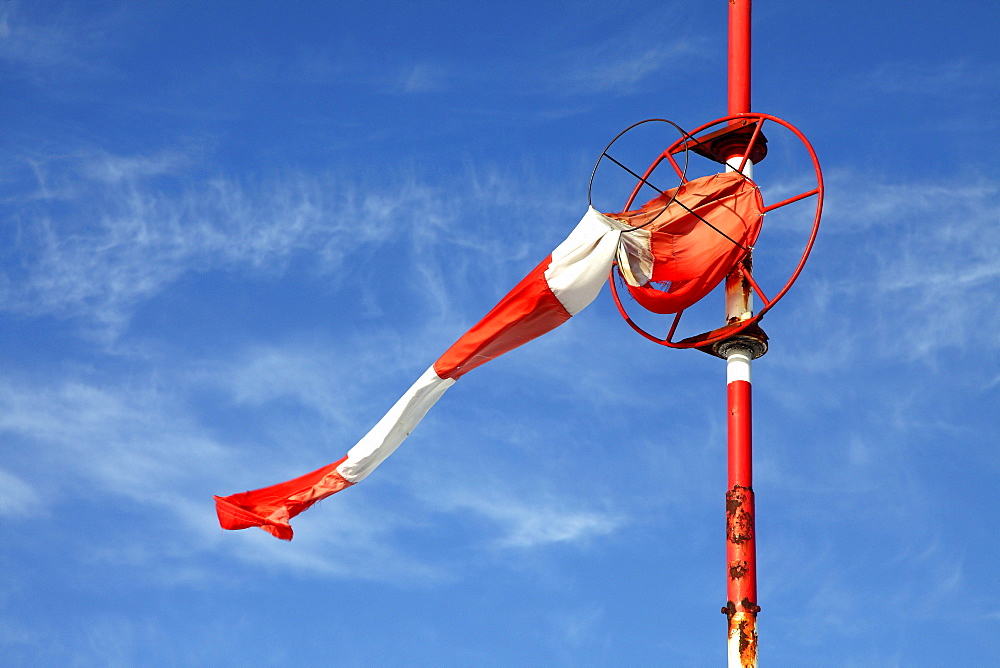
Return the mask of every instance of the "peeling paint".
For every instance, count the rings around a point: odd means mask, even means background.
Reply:
[[[757,659],[757,635],[755,625],[755,620],[751,617],[747,617],[739,622],[739,651],[741,662],[745,665],[756,665]]]
[[[736,544],[744,543],[753,539],[754,535],[754,518],[752,512],[753,504],[752,499],[753,491],[749,488],[736,485],[726,494],[727,524],[727,540]],[[751,510],[747,511],[747,505]]]
[[[734,666],[742,668],[756,667],[758,642],[756,627],[756,614],[751,612],[736,610],[729,618],[729,631],[728,642],[729,666]]]

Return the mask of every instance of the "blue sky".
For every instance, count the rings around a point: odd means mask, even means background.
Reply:
[[[719,665],[724,659],[725,364],[700,352],[667,350],[637,337],[620,319],[607,292],[568,325],[465,376],[376,474],[295,519],[295,541],[218,529],[211,497],[278,482],[338,459],[436,358],[566,235],[585,210],[590,169],[606,141],[635,120],[664,116],[690,129],[725,114],[726,3],[701,1],[596,3],[24,2],[0,2],[0,536],[0,663],[7,665]],[[998,5],[992,1],[843,3],[758,0],[754,9],[754,109],[788,119],[809,136],[824,166],[828,201],[816,249],[799,282],[763,322],[772,350],[753,367],[762,661],[775,666],[989,665],[998,658],[997,482],[998,330]],[[778,193],[809,176],[781,165],[794,151],[777,140],[756,173]],[[761,233],[782,258],[802,226],[794,217]]]

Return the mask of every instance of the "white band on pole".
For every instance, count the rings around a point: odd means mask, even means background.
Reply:
[[[743,160],[742,156],[735,156],[728,159],[726,163],[727,165],[727,172],[733,172],[740,171],[739,167]],[[752,179],[753,177],[753,170],[754,164],[751,160],[747,159],[745,164],[741,173],[746,177]]]
[[[727,353],[727,384],[740,380],[751,382],[751,365],[752,355],[751,351],[745,348],[737,346],[733,346]]]

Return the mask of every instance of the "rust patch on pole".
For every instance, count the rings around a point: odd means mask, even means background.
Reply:
[[[726,494],[727,524],[727,540],[738,545],[752,540],[754,536],[753,493],[750,488],[736,485]]]
[[[755,505],[753,489],[749,486],[735,483],[726,494],[726,506],[727,560],[729,580],[727,590],[729,600],[722,610],[728,621],[728,663],[730,667],[744,668],[757,666],[757,641],[756,618],[760,608],[756,603]]]
[[[727,615],[729,628],[728,641],[729,666],[733,667],[748,668],[757,666],[757,656],[758,642],[756,626],[756,617],[761,608],[745,597],[738,605],[730,600],[720,611]]]
[[[739,666],[757,666],[757,643],[756,618],[756,614],[736,613],[742,617],[735,626],[737,628],[731,630],[731,635],[735,629],[736,648],[738,652]]]

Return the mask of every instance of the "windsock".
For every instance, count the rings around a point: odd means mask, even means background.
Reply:
[[[637,210],[605,215],[590,207],[568,237],[493,308],[425,371],[373,428],[338,461],[294,479],[265,488],[215,498],[220,526],[232,530],[257,526],[281,539],[292,540],[291,519],[321,500],[364,479],[399,446],[442,395],[465,373],[561,325],[589,305],[597,296],[616,261],[626,283],[641,304],[653,303],[658,313],[682,311],[712,290],[744,256],[756,239],[764,215],[758,187],[740,173],[725,173],[690,181],[651,200]]]

